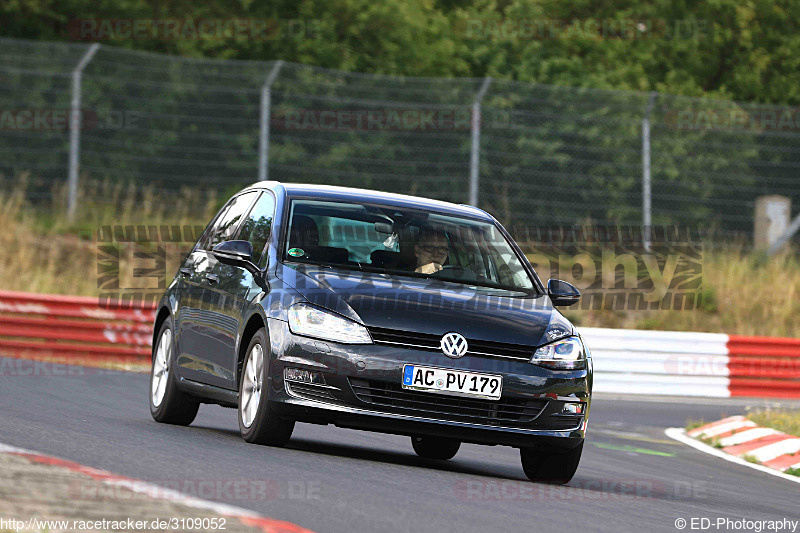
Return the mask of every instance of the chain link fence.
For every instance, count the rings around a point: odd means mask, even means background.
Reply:
[[[145,185],[166,194],[187,187],[229,193],[264,176],[278,180],[355,186],[424,196],[461,203],[473,200],[507,224],[534,225],[643,224],[643,120],[649,121],[652,224],[682,224],[703,229],[720,242],[751,239],[755,197],[777,193],[800,203],[800,114],[795,109],[656,94],[549,86],[511,81],[478,79],[405,78],[343,72],[288,63],[189,59],[100,46],[79,75],[75,71],[92,45],[0,39],[0,174],[3,188],[26,183],[29,199],[44,206],[66,203],[70,144],[70,108],[80,109],[78,184],[121,183]],[[76,77],[80,81],[76,108]]]

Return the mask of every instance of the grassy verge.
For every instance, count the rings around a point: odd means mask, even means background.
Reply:
[[[121,225],[130,226],[204,226],[221,204],[221,195],[213,192],[203,193],[187,189],[172,194],[167,198],[152,189],[100,183],[81,188],[79,209],[70,222],[61,201],[48,205],[37,204],[34,208],[26,199],[24,183],[12,192],[0,193],[0,246],[5,253],[0,265],[0,289],[32,292],[95,296],[110,287],[103,285],[100,259],[105,252],[95,240],[99,229],[105,226]],[[133,280],[134,269],[133,262],[134,246],[116,246],[120,248],[119,287],[137,287],[143,280]],[[173,250],[166,271],[170,277],[175,271],[181,254]],[[180,243],[179,247],[186,250],[193,243]],[[53,190],[53,198],[63,198],[59,191]]]
[[[748,413],[746,417],[760,426],[774,429],[791,435],[800,436],[800,410],[780,409],[759,409]],[[700,437],[699,440],[708,445],[718,449],[722,447],[717,437]],[[688,420],[686,426],[686,430],[689,431],[706,424],[702,421]],[[759,460],[751,455],[747,454],[742,457],[745,461],[756,464],[762,464]],[[784,472],[790,475],[800,476],[800,468],[790,468]]]
[[[778,409],[764,409],[751,412],[747,414],[748,418],[760,426],[772,428],[782,432],[800,437],[800,410]]]
[[[714,332],[744,335],[758,335],[788,337],[800,337],[800,321],[795,320],[800,312],[800,260],[791,252],[768,259],[759,254],[753,254],[740,249],[705,250],[702,259],[702,305],[696,309],[643,311],[617,310],[566,310],[565,315],[580,326],[661,330]]]
[[[722,447],[723,447],[719,441],[719,439],[715,437],[701,437],[699,440],[705,444],[714,448],[718,449],[722,449]]]
[[[688,431],[701,427],[707,424],[707,422],[706,421],[702,419],[698,420],[692,419],[688,419],[686,423],[686,428],[684,428]]]

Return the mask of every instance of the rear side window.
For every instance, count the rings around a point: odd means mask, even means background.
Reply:
[[[259,193],[258,191],[251,191],[240,195],[231,200],[221,213],[209,234],[203,248],[209,250],[221,242],[234,239],[237,230],[253,202]]]
[[[238,238],[242,240],[247,240],[253,245],[253,257],[256,261],[260,256],[263,263],[264,258],[262,254],[271,232],[271,226],[275,211],[275,199],[270,193],[264,192],[257,201],[245,220],[239,233]]]

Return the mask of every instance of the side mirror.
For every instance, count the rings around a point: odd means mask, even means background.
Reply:
[[[219,261],[224,264],[245,268],[255,275],[262,275],[261,269],[254,263],[252,258],[253,252],[252,244],[248,241],[242,240],[223,241],[212,248],[212,255]]]
[[[547,286],[547,292],[552,301],[553,305],[558,306],[571,306],[579,301],[581,295],[579,290],[570,283],[556,279],[549,279]]]

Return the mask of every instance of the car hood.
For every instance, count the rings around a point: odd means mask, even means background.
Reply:
[[[455,331],[470,339],[537,346],[574,332],[574,328],[552,305],[547,296],[534,296],[521,292],[464,285],[436,280],[303,265],[291,266],[280,264],[277,275],[311,303],[328,309],[373,328],[384,328],[439,335]]]

